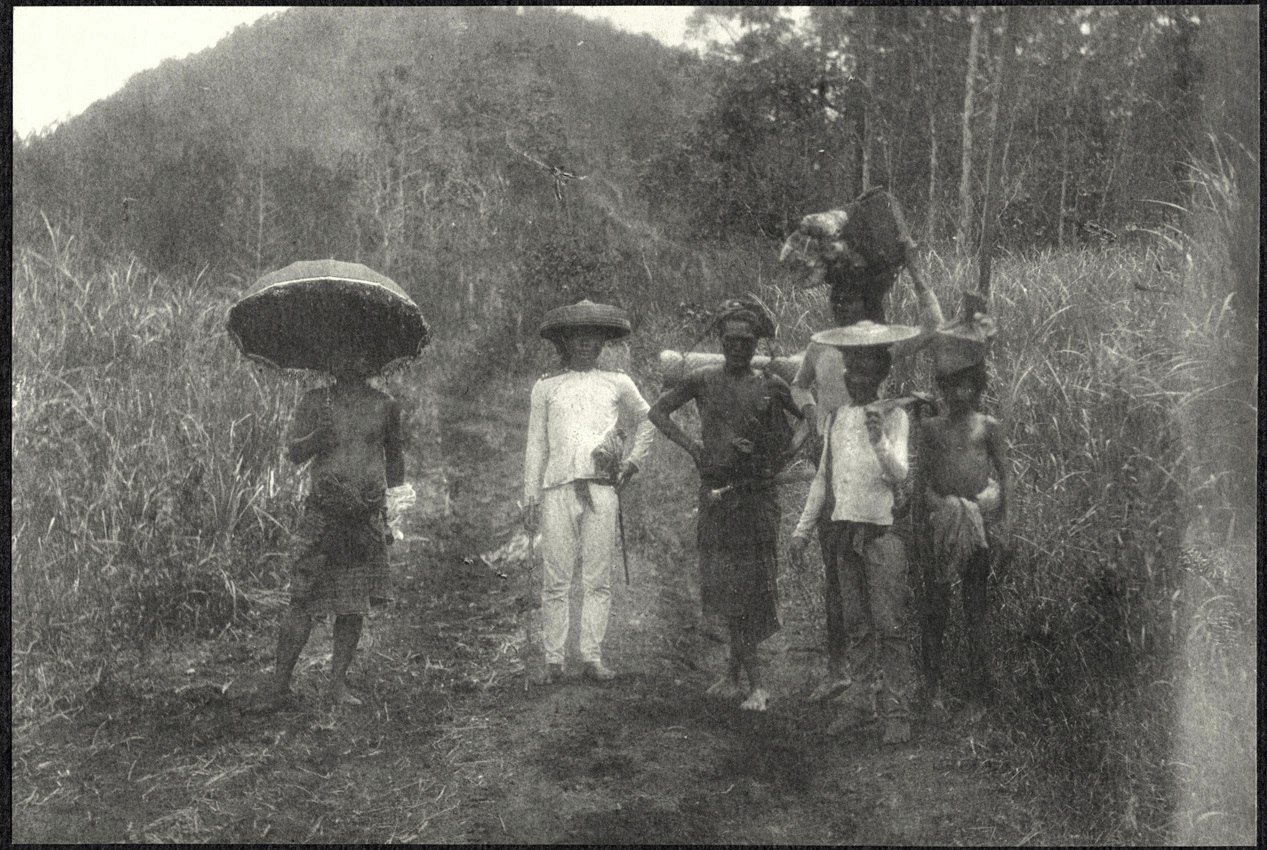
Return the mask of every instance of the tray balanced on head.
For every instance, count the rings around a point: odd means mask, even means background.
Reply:
[[[300,261],[260,277],[230,309],[226,327],[243,355],[279,368],[330,371],[331,357],[342,348],[363,353],[374,372],[386,371],[417,356],[429,340],[430,330],[418,306],[394,281],[363,265],[332,260]]]

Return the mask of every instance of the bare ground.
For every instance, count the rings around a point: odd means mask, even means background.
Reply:
[[[631,545],[628,587],[618,570],[606,656],[620,675],[612,684],[593,685],[576,674],[557,686],[530,685],[525,674],[535,666],[535,578],[524,560],[479,557],[512,540],[526,401],[498,415],[451,387],[421,420],[420,452],[445,459],[414,479],[428,509],[394,551],[400,598],[371,617],[350,678],[365,705],[335,711],[321,701],[328,671],[329,626],[318,626],[296,673],[297,703],[273,715],[246,710],[270,668],[278,598],[258,597],[259,618],[211,640],[154,650],[137,668],[103,677],[62,713],[16,728],[13,744],[13,839],[18,842],[210,841],[245,842],[972,844],[1065,843],[1076,837],[1050,834],[1026,799],[1025,780],[999,758],[1001,735],[987,720],[974,724],[953,716],[920,722],[910,745],[882,746],[875,731],[830,739],[828,711],[802,700],[820,665],[810,615],[785,602],[784,630],[766,645],[776,693],[768,714],[752,715],[702,693],[721,668],[723,647],[698,628],[688,580],[694,565],[647,554],[657,547]],[[646,493],[633,498],[637,523],[649,522]],[[446,511],[438,487],[452,498]]]

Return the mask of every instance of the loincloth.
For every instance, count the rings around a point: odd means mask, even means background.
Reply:
[[[363,613],[373,604],[390,600],[390,575],[386,542],[389,532],[385,515],[385,495],[382,487],[372,483],[359,487],[350,486],[345,480],[334,476],[325,476],[313,482],[312,491],[305,501],[292,546],[291,605],[313,615]]]
[[[952,582],[976,551],[990,548],[986,522],[998,511],[1000,503],[1000,491],[997,483],[991,478],[986,488],[973,499],[954,496],[939,496],[930,489],[925,491],[925,503],[927,508],[928,536],[938,581]]]
[[[740,486],[725,492],[720,499],[712,499],[708,493],[718,485],[715,481],[702,484],[697,528],[702,600],[705,613],[740,620],[746,637],[756,644],[778,631],[777,550],[779,515],[777,498],[774,487],[755,488]]]

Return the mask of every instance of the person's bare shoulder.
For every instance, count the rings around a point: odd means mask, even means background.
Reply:
[[[306,391],[300,398],[296,406],[294,414],[296,419],[305,421],[317,415],[324,406],[327,395],[327,389],[323,387],[317,387]]]
[[[680,383],[681,387],[688,388],[692,393],[697,393],[711,381],[722,374],[723,367],[718,365],[696,367],[686,374]]]

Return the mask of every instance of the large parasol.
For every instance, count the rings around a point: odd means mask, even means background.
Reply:
[[[259,278],[228,312],[227,329],[244,356],[279,368],[331,371],[331,357],[342,347],[363,353],[374,372],[386,371],[417,356],[429,340],[430,330],[418,306],[394,281],[361,264],[332,260],[299,261]]]

